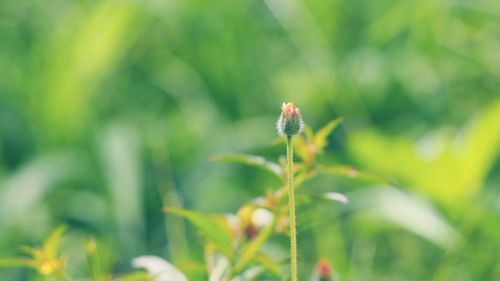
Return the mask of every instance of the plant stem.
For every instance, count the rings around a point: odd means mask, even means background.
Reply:
[[[290,231],[291,253],[291,281],[297,281],[297,252],[296,229],[295,206],[294,192],[293,171],[293,154],[292,135],[288,135],[287,138],[287,176],[289,199],[289,215]]]

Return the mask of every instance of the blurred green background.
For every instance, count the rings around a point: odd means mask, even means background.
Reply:
[[[329,258],[341,280],[498,280],[500,271],[500,2],[495,0],[350,1],[332,0],[216,0],[75,1],[1,0],[0,5],[0,258],[19,254],[19,245],[38,245],[50,230],[63,223],[71,227],[65,250],[70,259],[68,266],[77,277],[83,275],[84,260],[82,239],[95,234],[104,250],[106,263],[117,273],[130,271],[130,258],[145,254],[156,254],[176,263],[189,259],[202,261],[203,249],[194,229],[181,220],[165,218],[160,209],[166,204],[212,213],[234,213],[242,204],[279,186],[273,177],[258,170],[236,165],[209,163],[208,156],[224,152],[255,153],[277,162],[285,147],[271,143],[276,137],[275,124],[282,101],[296,101],[307,124],[315,130],[340,115],[345,121],[330,137],[324,162],[343,163],[393,180],[394,187],[372,185],[334,177],[320,177],[305,185],[307,192],[341,191],[351,199],[348,205],[322,204],[299,212],[299,248],[302,280],[307,280],[318,258]],[[1,280],[36,280],[34,271],[0,269]],[[288,242],[277,239],[274,251],[286,254]]]

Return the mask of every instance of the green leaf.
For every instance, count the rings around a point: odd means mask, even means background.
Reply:
[[[309,163],[313,160],[315,155],[315,151],[311,151],[310,149],[311,145],[310,147],[308,140],[305,137],[301,135],[296,135],[293,139],[294,150],[295,154],[301,158],[304,162]]]
[[[104,281],[108,279],[107,276],[108,275],[103,269],[101,264],[100,255],[100,249],[98,249],[98,245],[97,241],[95,237],[91,237],[85,242],[85,246],[87,257],[87,262],[89,267],[90,275],[92,281]]]
[[[281,276],[282,274],[281,270],[281,266],[267,255],[261,252],[256,256],[256,260],[258,263],[260,265],[267,271],[271,273],[276,276]]]
[[[255,167],[260,168],[269,172],[277,176],[279,179],[284,180],[284,171],[281,166],[273,162],[267,160],[263,157],[254,155],[242,154],[224,154],[210,157],[209,160],[218,162],[235,163],[239,163]]]
[[[337,165],[327,165],[325,166],[321,166],[319,170],[321,173],[325,174],[342,176],[363,181],[366,181],[371,183],[382,184],[388,184],[389,182],[388,180],[381,177],[360,171],[351,166]]]
[[[170,213],[184,218],[188,220],[204,235],[206,239],[213,243],[220,251],[228,257],[230,257],[233,255],[233,251],[231,243],[231,237],[226,228],[221,224],[220,220],[215,219],[215,218],[198,212],[186,210],[180,208],[170,207],[163,210],[167,213]]]
[[[27,260],[19,258],[3,258],[5,259],[0,259],[0,267],[27,267],[29,266]]]
[[[57,257],[57,253],[61,240],[62,237],[67,230],[67,226],[63,225],[58,227],[54,230],[51,233],[44,243],[42,248],[46,258],[56,259]]]
[[[418,190],[456,210],[463,210],[463,204],[476,196],[499,155],[500,147],[500,127],[497,122],[500,118],[500,99],[488,105],[469,124],[465,130],[450,133],[447,129],[433,132],[422,137],[418,140],[404,136],[388,136],[380,132],[371,130],[352,132],[349,136],[347,144],[350,154],[362,164],[372,170],[385,175],[390,175],[403,181],[409,186]]]
[[[315,135],[314,136],[314,143],[318,154],[322,153],[327,144],[328,144],[327,139],[330,134],[342,123],[343,119],[341,118],[337,118],[327,123],[324,127],[317,131]]]
[[[427,201],[421,197],[415,196],[410,193],[403,192],[395,188],[381,186],[373,189],[365,189],[352,195],[352,201],[356,202],[353,206],[355,211],[360,219],[366,219],[379,227],[387,227],[381,221],[392,224],[415,234],[447,250],[461,240],[460,234],[443,215],[440,211]],[[364,220],[363,225],[367,224]]]
[[[307,125],[305,128],[305,136],[301,135],[294,136],[294,149],[297,155],[307,163],[311,163],[317,155],[323,153],[324,149],[328,143],[327,139],[330,133],[342,122],[342,118],[338,118],[331,121],[326,125],[314,134],[311,129]]]
[[[470,127],[465,130],[464,143],[462,147],[464,157],[462,161],[460,178],[464,185],[468,186],[470,190],[468,195],[471,196],[476,193],[483,183],[489,171],[497,159],[500,151],[500,100],[497,100],[484,109],[478,117],[474,119]]]
[[[39,253],[36,252],[40,250],[39,249],[31,247],[24,245],[22,245],[19,247],[21,251],[22,252],[31,256],[34,257]]]
[[[304,133],[306,140],[310,141],[311,140],[313,139],[314,135],[313,131],[312,130],[309,126],[305,125],[304,128]]]

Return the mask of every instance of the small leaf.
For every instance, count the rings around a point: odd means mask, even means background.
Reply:
[[[282,168],[277,164],[273,162],[267,160],[263,157],[254,155],[242,154],[225,154],[221,155],[213,156],[208,159],[211,161],[231,163],[239,163],[260,168],[272,173],[282,180],[284,179],[284,172]]]
[[[162,258],[155,256],[142,256],[135,258],[132,262],[132,266],[136,268],[142,268],[146,269],[150,276],[155,276],[154,280],[171,281],[188,281],[184,274],[175,267],[170,263]]]
[[[281,276],[282,272],[281,271],[281,266],[267,255],[263,253],[259,253],[256,257],[256,261],[267,271],[271,273],[276,276]]]
[[[314,159],[315,153],[316,152],[313,146],[310,145],[306,138],[300,135],[296,135],[293,140],[295,154],[296,153],[304,162],[309,163]]]
[[[51,233],[44,243],[42,248],[45,256],[46,258],[55,259],[57,258],[57,253],[61,239],[64,234],[67,230],[67,226],[63,225],[58,227],[54,230]]]
[[[341,117],[336,119],[331,121],[327,125],[322,128],[315,134],[311,131],[310,127],[305,126],[305,136],[297,135],[294,139],[294,148],[298,156],[303,159],[305,163],[311,163],[317,155],[322,153],[327,144],[327,137],[342,121]]]
[[[317,132],[314,136],[314,144],[317,150],[318,154],[322,153],[324,149],[328,143],[327,140],[328,136],[332,133],[335,128],[342,123],[343,119],[341,118],[336,118],[319,130]]]
[[[18,248],[20,248],[20,251],[33,257],[37,257],[35,256],[40,255],[40,250],[39,248],[35,248],[24,245],[22,245]]]
[[[214,219],[214,218],[198,212],[186,210],[180,208],[170,207],[163,210],[167,213],[171,213],[178,216],[188,219],[208,240],[214,243],[219,250],[227,256],[230,257],[232,256],[233,252],[230,235],[225,227],[221,224],[221,220]]]

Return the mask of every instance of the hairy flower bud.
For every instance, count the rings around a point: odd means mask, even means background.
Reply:
[[[332,273],[332,268],[330,262],[324,259],[321,259],[316,265],[316,277],[318,278],[313,278],[314,280],[323,281],[332,281],[333,279],[331,275]]]
[[[289,136],[301,133],[304,126],[303,122],[299,108],[296,107],[294,103],[283,103],[281,113],[279,118],[277,122],[277,129],[279,135],[285,135]]]

